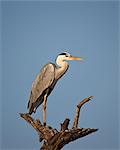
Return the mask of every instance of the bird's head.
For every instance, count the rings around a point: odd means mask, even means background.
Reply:
[[[64,52],[58,55],[56,60],[63,61],[76,60],[83,60],[83,58],[81,57],[77,57],[73,56],[70,54],[66,52]]]

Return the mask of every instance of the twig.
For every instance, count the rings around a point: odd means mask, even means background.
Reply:
[[[89,101],[93,98],[93,96],[89,96],[89,97],[84,99],[77,105],[75,118],[74,117],[73,127],[71,128],[77,128],[78,126],[78,122],[80,114],[80,110],[83,105],[84,104]]]
[[[68,127],[70,119],[68,118],[66,118],[62,124],[61,122],[61,130],[59,131],[63,131],[68,130]]]

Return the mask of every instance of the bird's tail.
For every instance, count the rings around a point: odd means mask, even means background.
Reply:
[[[33,100],[32,91],[31,91],[28,103],[27,108],[28,110],[29,108],[29,114],[31,115],[34,111],[34,105]]]
[[[29,109],[32,101],[32,92],[31,90],[28,103],[27,108],[28,109]]]
[[[35,113],[36,112],[34,108],[34,107],[33,103],[29,109],[29,113],[30,115],[34,112]]]

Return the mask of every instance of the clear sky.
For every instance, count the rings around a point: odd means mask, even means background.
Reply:
[[[75,114],[75,108],[79,101],[88,96],[92,95],[94,96],[93,100],[86,104],[82,109],[79,125],[81,127],[99,128],[99,131],[69,144],[64,147],[64,150],[71,149],[118,149],[119,126],[118,101],[118,1],[84,2],[80,1],[76,2],[31,2],[16,1],[10,2],[6,1],[2,3],[2,49],[1,53],[2,59],[2,88],[1,111],[1,121],[0,123],[2,127],[1,142],[1,149],[39,149],[40,145],[38,138],[38,136],[31,126],[29,125],[19,117],[19,112],[27,112],[27,103],[32,82],[39,71],[44,64],[50,61],[54,62],[57,55],[62,52],[66,51],[76,56],[82,56],[85,58],[84,62],[70,62],[70,67],[68,71],[64,76],[57,84],[54,90],[48,99],[47,106],[47,123],[52,126],[58,129],[60,128],[60,124],[67,117],[71,118],[70,127],[72,126],[74,114]],[[39,107],[36,114],[33,117],[42,119],[42,107]]]

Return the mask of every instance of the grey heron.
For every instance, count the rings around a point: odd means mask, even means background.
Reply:
[[[58,80],[65,74],[69,67],[68,60],[82,60],[82,57],[77,57],[73,56],[68,53],[64,52],[64,53],[59,54],[56,59],[56,64],[54,64],[50,62],[48,63],[44,66],[36,77],[32,84],[32,88],[30,94],[28,105],[29,112],[30,116],[34,111],[35,114],[37,107],[43,103],[43,122],[45,126],[46,124],[46,106],[47,98],[50,94],[55,86]]]

